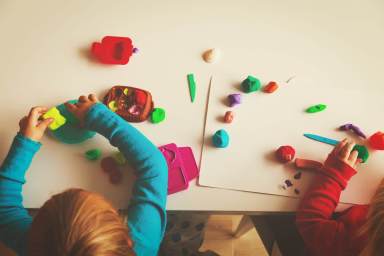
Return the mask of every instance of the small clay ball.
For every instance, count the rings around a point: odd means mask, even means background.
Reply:
[[[227,123],[231,123],[233,121],[234,117],[234,113],[231,111],[227,111],[224,116],[224,122]]]
[[[355,145],[353,149],[354,151],[355,149],[358,153],[358,158],[361,159],[362,163],[364,163],[368,160],[369,156],[369,152],[367,148],[368,147],[366,147],[362,145]]]
[[[162,122],[165,118],[166,117],[166,113],[164,109],[160,108],[154,108],[151,114],[151,122],[155,124]]]
[[[203,58],[205,62],[210,63],[214,63],[218,61],[221,55],[221,51],[218,49],[216,48],[212,48],[214,49],[210,49],[203,53]]]
[[[276,157],[281,163],[285,163],[289,162],[293,160],[295,156],[295,150],[292,146],[286,145],[278,148],[275,153]]]
[[[227,100],[228,98],[228,103],[230,107],[233,107],[237,105],[241,104],[242,100],[242,98],[241,94],[230,94],[229,96],[228,94]]]
[[[227,132],[223,129],[219,130],[213,135],[212,140],[213,145],[218,148],[226,148],[228,146],[229,142],[229,136]]]
[[[371,147],[377,150],[384,150],[384,133],[379,131],[377,132],[371,136],[370,136],[368,140]]]

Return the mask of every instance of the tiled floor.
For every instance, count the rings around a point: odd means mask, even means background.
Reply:
[[[241,219],[241,215],[212,215],[207,225],[205,240],[201,249],[204,250],[212,250],[222,256],[266,256],[268,255],[264,248],[260,239],[255,229],[253,229],[239,238],[235,238],[233,235]],[[14,256],[9,251],[5,251],[0,244],[0,255],[5,256]]]
[[[239,238],[235,238],[233,235],[241,219],[242,215],[212,215],[207,225],[206,234],[205,240],[201,249],[204,250],[210,250],[214,251],[222,256],[266,256],[268,255],[255,229],[250,230],[250,231]]]

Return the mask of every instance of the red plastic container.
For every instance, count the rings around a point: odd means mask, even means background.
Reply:
[[[102,40],[101,43],[97,42],[93,42],[91,49],[92,54],[102,63],[107,64],[117,64],[124,65],[128,63],[131,56],[132,56],[133,50],[132,40],[130,38],[126,37],[105,36]]]

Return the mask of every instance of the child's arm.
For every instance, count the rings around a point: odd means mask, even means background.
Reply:
[[[158,248],[163,236],[166,224],[166,209],[165,211],[167,193],[168,173],[166,162],[162,154],[145,136],[116,114],[110,111],[107,107],[100,103],[94,104],[98,100],[91,94],[88,99],[85,97],[81,97],[76,105],[67,104],[67,108],[81,120],[85,120],[86,127],[95,131],[106,137],[112,145],[118,147],[130,163],[135,169],[137,178],[128,210],[128,224],[133,241],[135,251],[137,255],[157,255]],[[82,108],[88,111],[81,111]]]
[[[304,197],[297,212],[296,222],[300,233],[311,255],[339,255],[335,250],[345,247],[345,239],[348,235],[346,232],[346,228],[343,223],[330,219],[339,201],[340,193],[344,190],[349,180],[356,172],[353,167],[359,162],[357,151],[351,152],[355,144],[344,140],[332,151],[328,158],[321,173],[316,176],[312,185]]]
[[[31,217],[23,206],[22,201],[22,187],[25,182],[25,174],[31,163],[33,157],[39,149],[41,145],[38,141],[40,140],[45,130],[52,120],[51,119],[41,122],[38,121],[39,116],[47,109],[39,107],[31,110],[30,114],[20,122],[20,131],[14,139],[12,145],[8,154],[0,168],[0,240],[8,247],[20,254],[22,254],[25,247],[26,234],[32,221]]]

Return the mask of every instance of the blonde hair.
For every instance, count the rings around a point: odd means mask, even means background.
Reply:
[[[372,199],[367,218],[367,220],[362,229],[360,233],[367,237],[367,243],[360,255],[363,256],[379,256],[384,254],[384,179],[383,179],[376,192]]]
[[[121,256],[134,255],[132,248],[132,243],[129,236],[127,227],[111,204],[101,196],[94,193],[79,189],[71,189],[54,196],[44,204],[33,221],[28,237],[28,242],[27,251],[29,256],[91,256]]]

